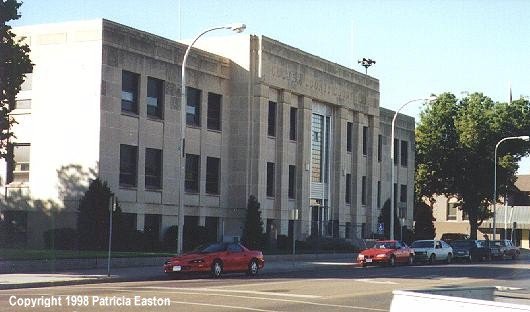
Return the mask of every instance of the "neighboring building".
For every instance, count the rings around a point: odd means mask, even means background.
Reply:
[[[349,238],[369,237],[376,229],[380,208],[390,196],[390,128],[393,112],[379,107],[379,80],[323,59],[263,36],[240,35],[233,37],[202,39],[190,55],[187,66],[185,209],[185,226],[204,225],[212,238],[230,240],[241,235],[248,196],[255,195],[261,204],[262,216],[270,239],[293,232],[293,218],[299,220],[294,232],[299,240],[310,235]],[[15,164],[7,164],[6,176],[2,178],[6,199],[1,212],[4,218],[22,228],[28,246],[42,246],[42,232],[48,228],[74,227],[79,201],[91,178],[98,176],[115,192],[131,227],[161,236],[168,227],[177,224],[179,165],[181,59],[188,46],[106,20],[92,21],[20,27],[13,30],[30,45],[34,72],[29,75],[13,114],[18,122],[14,129],[13,151]],[[399,115],[396,132],[396,208],[411,226],[414,183],[414,118]]]

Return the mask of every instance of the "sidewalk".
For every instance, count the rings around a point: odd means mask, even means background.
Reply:
[[[107,270],[101,268],[95,269],[67,270],[54,273],[24,273],[0,274],[0,290],[5,289],[57,286],[99,283],[152,280],[163,280],[168,278],[162,270],[163,261],[159,265],[153,266],[138,266],[123,268],[111,268],[111,276],[107,277]],[[265,256],[266,263],[264,268],[259,274],[278,273],[319,269],[324,269],[344,265],[353,265],[356,254],[322,254],[300,255],[277,255]]]

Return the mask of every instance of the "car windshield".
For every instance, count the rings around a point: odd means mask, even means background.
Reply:
[[[226,250],[226,244],[222,243],[213,243],[215,244],[211,244],[201,245],[199,246],[193,250],[194,252],[203,253],[210,253],[224,251]]]
[[[396,249],[396,243],[394,242],[379,242],[375,244],[373,248],[378,249]]]
[[[411,247],[414,248],[432,248],[434,245],[435,244],[431,241],[416,241],[412,243]]]
[[[464,240],[455,240],[457,241],[452,241],[451,244],[454,247],[472,247],[474,245],[474,241]]]

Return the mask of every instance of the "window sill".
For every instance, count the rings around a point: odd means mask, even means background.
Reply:
[[[135,191],[137,190],[137,186],[123,185],[119,185],[119,188],[122,190],[130,190]]]
[[[162,192],[162,187],[147,187],[146,186],[145,191],[150,192]]]
[[[275,200],[275,197],[274,196],[270,196],[268,195],[267,194],[266,199]]]
[[[147,115],[147,120],[153,121],[156,122],[162,122],[165,120],[161,117],[159,117]]]
[[[199,191],[187,190],[186,190],[183,192],[187,195],[200,195]]]
[[[275,141],[276,137],[276,136],[267,135],[268,138],[270,139],[274,139]]]
[[[220,197],[220,194],[218,193],[205,193],[206,196],[216,197]]]
[[[292,143],[296,144],[297,142],[296,138],[295,140],[291,139],[289,139],[289,142]]]
[[[222,130],[217,129],[213,129],[207,128],[208,131],[221,134],[222,132]]]
[[[139,115],[132,112],[125,111],[121,111],[121,115],[124,116],[126,116],[134,118],[139,118]]]
[[[294,198],[288,197],[288,200],[291,201],[296,201],[296,198]]]

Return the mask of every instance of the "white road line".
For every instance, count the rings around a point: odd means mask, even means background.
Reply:
[[[209,306],[209,307],[222,308],[236,309],[243,310],[255,311],[266,312],[278,312],[275,310],[269,310],[253,308],[238,306],[221,305],[217,304],[213,304],[201,303],[194,302],[174,301],[170,301],[173,303],[190,305]]]
[[[384,284],[393,285],[398,284],[397,282],[387,281],[381,281],[373,279],[354,279],[354,281],[361,282],[371,283],[376,284]]]

